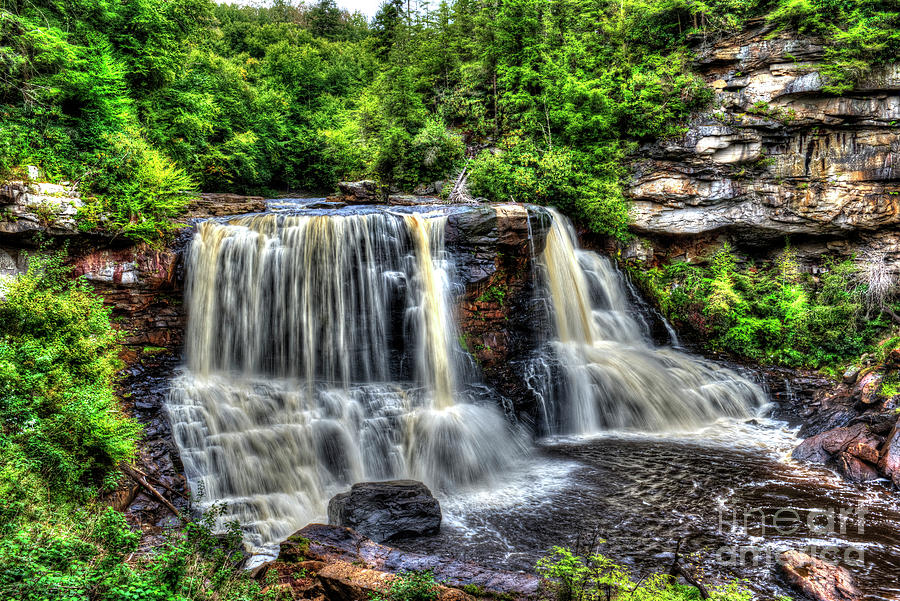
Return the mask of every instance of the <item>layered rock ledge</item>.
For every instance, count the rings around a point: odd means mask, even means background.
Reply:
[[[348,528],[311,523],[282,543],[279,559],[272,567],[288,574],[299,561],[311,568],[317,568],[318,575],[326,580],[340,579],[361,582],[372,582],[375,587],[383,585],[384,577],[374,577],[373,573],[394,574],[402,572],[431,570],[436,580],[448,587],[464,587],[468,590],[478,591],[477,597],[503,597],[507,599],[533,599],[541,589],[541,581],[536,575],[495,570],[474,563],[439,557],[406,552],[377,543]],[[324,582],[325,587],[344,588],[340,583]],[[361,571],[355,578],[351,567]],[[349,597],[342,594],[339,598]]]
[[[819,70],[825,57],[822,39],[799,38],[761,23],[740,35],[726,38],[699,53],[697,67],[716,93],[712,108],[690,121],[685,136],[642,148],[628,192],[632,202],[633,230],[653,240],[656,256],[691,260],[700,257],[723,238],[757,249],[784,247],[784,236],[791,235],[805,257],[813,259],[824,251],[842,255],[888,252],[893,258],[900,256],[898,229],[900,222],[900,137],[900,65],[889,65],[875,72],[852,91],[840,97],[826,92]]]

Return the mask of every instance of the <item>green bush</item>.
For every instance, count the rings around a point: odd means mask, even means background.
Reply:
[[[132,239],[149,242],[163,237],[175,227],[172,219],[183,212],[189,200],[194,194],[195,184],[184,172],[157,150],[148,145],[141,137],[121,133],[111,136],[110,148],[97,154],[95,170],[86,180],[86,189],[97,196],[89,199],[79,212],[80,226],[84,229],[102,228],[109,231],[123,234]]]
[[[472,195],[485,197],[492,201],[511,201],[553,206],[588,223],[594,230],[623,239],[627,238],[628,208],[617,181],[607,181],[590,175],[584,165],[587,159],[579,153],[564,147],[544,151],[531,142],[516,136],[508,136],[498,152],[485,151],[470,163],[469,185]]]
[[[215,534],[213,525],[224,509],[216,505],[198,520],[191,520],[164,533],[164,540],[150,554],[135,556],[140,533],[129,528],[122,514],[109,508],[71,510],[66,523],[53,525],[38,523],[20,529],[0,539],[0,597],[26,601],[249,601],[259,599],[275,599],[274,595],[262,595],[260,586],[237,565],[242,558],[240,529],[233,524],[225,535]]]
[[[118,357],[120,335],[110,325],[109,310],[82,279],[69,280],[62,253],[47,256],[31,255],[27,273],[9,280],[3,285],[0,306],[0,444],[4,476],[13,477],[25,470],[33,470],[64,496],[97,486],[118,462],[130,459],[135,451],[134,441],[141,431],[136,423],[124,415],[113,392],[112,379],[120,364]],[[6,482],[10,496],[3,498],[7,504],[16,500],[14,482]]]
[[[550,554],[539,561],[537,565],[538,573],[552,582],[557,601],[592,601],[598,599],[616,599],[625,598],[637,601],[694,601],[700,598],[699,591],[695,587],[677,584],[665,574],[652,574],[635,581],[627,568],[617,564],[599,553],[593,553],[583,556],[562,547],[553,547]],[[710,589],[710,599],[717,601],[752,601],[754,595],[736,582]]]
[[[398,573],[385,592],[373,595],[372,601],[436,601],[439,596],[440,590],[432,572],[428,571],[411,571]]]
[[[679,326],[694,331],[711,351],[726,351],[736,356],[769,363],[817,368],[835,368],[874,349],[873,345],[889,325],[880,315],[867,315],[865,308],[866,285],[860,281],[857,267],[851,260],[827,262],[827,270],[817,278],[800,272],[793,250],[788,246],[774,265],[758,267],[753,265],[738,266],[733,251],[726,245],[705,266],[676,263],[647,270],[638,264],[630,265],[629,271],[657,303],[665,316]]]

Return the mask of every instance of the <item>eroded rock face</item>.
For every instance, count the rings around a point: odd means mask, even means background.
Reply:
[[[821,40],[774,32],[763,24],[738,36],[725,39],[699,54],[699,69],[715,91],[714,107],[693,119],[684,138],[660,142],[642,149],[629,191],[634,229],[643,235],[677,237],[714,236],[704,246],[716,242],[715,236],[724,235],[739,243],[783,245],[784,235],[839,239],[830,250],[847,255],[858,250],[884,250],[899,254],[895,230],[900,222],[900,132],[900,65],[891,65],[875,72],[855,90],[840,97],[825,92],[817,68],[824,55]],[[662,246],[679,247],[683,242],[661,241]],[[813,241],[819,247],[828,243]]]
[[[844,476],[853,481],[862,482],[877,479],[879,475],[876,466],[879,460],[883,438],[873,433],[866,424],[858,423],[851,426],[832,429],[807,439],[794,450],[793,457],[797,460],[823,464],[833,464]]]
[[[91,251],[72,259],[73,275],[85,277],[112,308],[115,325],[126,332],[126,361],[132,361],[144,352],[157,353],[165,351],[176,351],[181,345],[186,319],[182,304],[182,285],[179,278],[180,250],[186,242],[186,232],[172,247],[159,249],[143,244],[117,249],[110,248]]]
[[[789,583],[810,597],[818,601],[862,601],[863,597],[856,584],[852,575],[847,569],[810,556],[795,550],[785,551],[780,557],[782,571]]]
[[[895,486],[900,487],[900,429],[896,424],[887,437],[884,445],[881,451],[878,463],[878,467],[885,475],[891,479]]]
[[[329,524],[349,527],[379,543],[400,538],[438,533],[442,516],[439,503],[423,483],[412,480],[396,480],[381,482],[366,482],[354,484],[350,491],[336,495],[329,501],[328,508]]]
[[[79,233],[75,218],[78,210],[82,205],[78,192],[74,188],[56,184],[13,181],[0,183],[0,234],[11,235],[27,235],[40,232],[56,236],[69,236]]]
[[[550,331],[545,307],[537,298],[536,291],[538,272],[534,261],[543,250],[550,222],[548,212],[541,207],[509,203],[474,206],[449,217],[446,234],[447,248],[453,251],[464,289],[458,304],[459,324],[465,346],[478,362],[486,383],[508,399],[507,407],[518,413],[530,413],[534,407],[533,393],[526,387],[520,369],[523,361],[540,343],[541,332]]]

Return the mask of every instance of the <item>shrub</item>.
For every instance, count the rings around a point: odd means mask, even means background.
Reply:
[[[171,220],[182,212],[195,189],[195,185],[185,172],[140,137],[134,134],[118,133],[109,137],[109,149],[96,154],[96,161],[84,187],[96,196],[79,212],[82,228],[87,229],[99,227],[121,233],[130,238],[145,241],[152,241],[164,236],[175,227]]]
[[[623,239],[628,237],[627,228],[628,212],[627,205],[617,181],[591,176],[585,165],[587,157],[565,146],[544,150],[529,141],[513,135],[506,138],[500,150],[496,152],[484,151],[470,165],[469,185],[471,193],[476,196],[483,196],[493,201],[517,201],[557,207],[564,212],[586,221],[593,230]]]
[[[83,488],[96,486],[117,462],[129,459],[135,453],[134,441],[141,430],[135,422],[123,414],[113,393],[112,379],[120,364],[117,358],[120,336],[111,326],[109,310],[83,279],[69,280],[62,252],[45,256],[31,256],[27,273],[7,281],[3,287],[0,309],[0,445],[5,474],[12,476],[24,469],[33,469],[57,490],[71,494]]]
[[[536,567],[538,573],[553,583],[557,601],[592,601],[596,599],[614,599],[625,598],[637,601],[693,601],[700,596],[696,588],[675,583],[665,574],[652,574],[635,581],[627,568],[617,564],[599,553],[577,554],[566,548],[553,547],[550,554],[539,561]],[[710,598],[716,601],[751,601],[754,596],[736,581],[710,590]]]
[[[874,349],[873,344],[889,325],[878,313],[866,314],[867,284],[852,260],[826,262],[826,270],[817,280],[799,270],[794,251],[788,246],[775,264],[758,268],[752,265],[738,266],[733,252],[727,245],[705,266],[674,263],[661,268],[647,270],[632,264],[629,271],[656,302],[666,317],[678,325],[693,330],[711,351],[724,351],[739,357],[791,366],[834,368]]]
[[[392,580],[388,589],[381,594],[373,596],[373,601],[435,601],[439,596],[439,586],[435,580],[432,571],[415,571],[401,572]]]
[[[262,596],[259,585],[237,566],[242,557],[240,530],[233,523],[224,536],[214,533],[213,525],[224,510],[222,506],[216,506],[198,519],[166,532],[164,540],[152,553],[135,558],[131,556],[136,549],[140,533],[129,528],[122,514],[109,508],[102,510],[72,510],[68,520],[52,527],[38,522],[0,539],[0,597],[28,601],[121,601],[125,600],[146,601],[246,601],[276,598]]]

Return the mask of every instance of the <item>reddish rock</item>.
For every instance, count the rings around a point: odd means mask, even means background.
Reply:
[[[878,402],[881,398],[879,393],[883,377],[882,373],[873,370],[860,376],[854,389],[854,394],[858,396],[859,400],[866,405],[872,405]]]
[[[105,303],[112,308],[115,325],[126,333],[125,341],[126,347],[122,359],[131,364],[145,352],[165,348],[173,349],[180,346],[186,321],[182,308],[180,283],[177,277],[179,253],[171,248],[158,250],[144,243],[122,249],[101,249],[76,257],[71,261],[73,275],[84,277],[104,299]]]
[[[318,577],[324,590],[326,598],[330,601],[370,601],[374,596],[383,595],[389,590],[392,582],[396,579],[395,575],[380,571],[359,566],[342,561],[337,561],[327,565],[318,572]],[[474,601],[474,598],[459,590],[438,585],[438,601]]]
[[[856,584],[852,575],[847,569],[810,556],[795,550],[790,550],[781,554],[781,568],[788,582],[805,594],[818,601],[862,601],[863,597]]]
[[[895,485],[900,487],[900,429],[896,424],[887,437],[886,441],[882,448],[878,466],[883,473],[892,480]]]
[[[856,424],[850,427],[835,428],[809,438],[802,442],[793,452],[794,459],[816,463],[826,463],[832,456],[853,446],[865,455],[869,455],[869,448],[873,445],[876,450],[880,443],[879,439],[869,432],[868,427],[864,424]]]
[[[837,455],[839,471],[849,480],[855,482],[866,482],[878,479],[880,477],[878,471],[873,465],[854,456],[846,452],[842,452]]]

